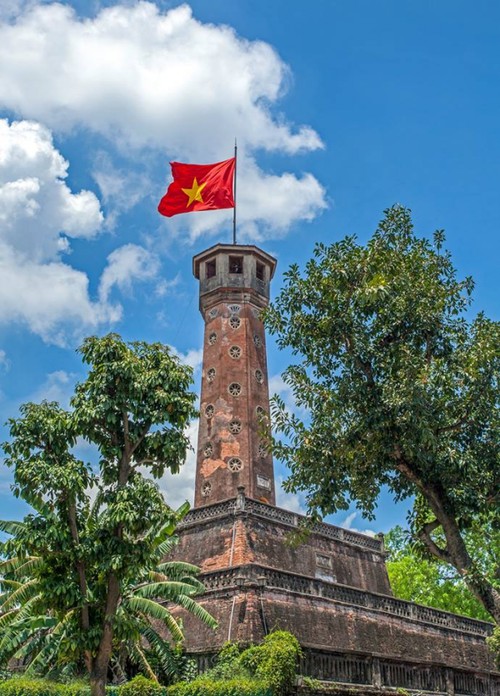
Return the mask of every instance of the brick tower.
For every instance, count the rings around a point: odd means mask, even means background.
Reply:
[[[199,565],[206,592],[199,600],[218,621],[218,629],[213,631],[180,608],[172,608],[182,619],[186,637],[186,648],[202,670],[211,664],[212,657],[228,639],[245,644],[260,641],[272,629],[281,628],[295,633],[304,651],[301,673],[337,683],[337,694],[390,696],[398,688],[453,695],[500,696],[500,678],[484,640],[491,632],[491,624],[393,598],[387,573],[383,540],[325,523],[315,523],[300,546],[290,544],[290,535],[306,522],[300,514],[276,507],[272,459],[265,449],[263,437],[269,405],[264,328],[259,314],[269,301],[269,287],[277,262],[257,247],[218,244],[194,257],[193,271],[200,284],[200,309],[205,323],[203,368],[195,498],[195,506],[179,526],[179,543],[171,557]],[[349,684],[344,692],[339,683]]]
[[[276,265],[275,259],[256,247],[219,244],[193,257],[193,273],[200,282],[200,310],[205,323],[203,364],[195,494],[195,507],[213,503],[235,497],[239,486],[244,486],[248,496],[275,505],[275,495],[272,457],[266,450],[263,435],[269,407],[268,383],[264,327],[260,317],[269,300],[269,287]]]

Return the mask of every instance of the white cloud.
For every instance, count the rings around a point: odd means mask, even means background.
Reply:
[[[76,375],[62,370],[58,370],[48,374],[44,382],[38,388],[26,401],[38,403],[44,400],[58,402],[64,408],[68,408],[70,399],[73,394],[76,379]]]
[[[94,179],[99,187],[103,202],[107,205],[106,227],[113,228],[116,223],[116,219],[120,213],[125,213],[141,201],[153,188],[151,181],[146,174],[135,171],[130,168],[126,169],[116,167],[108,153],[101,151],[96,157],[92,174]]]
[[[113,287],[118,287],[122,292],[130,290],[132,280],[147,280],[157,277],[160,265],[158,257],[144,248],[134,244],[127,244],[113,251],[108,257],[108,263],[101,276],[99,291],[101,303],[106,304]]]
[[[194,498],[195,479],[196,469],[196,454],[199,420],[194,420],[187,429],[187,435],[191,444],[192,449],[188,450],[185,464],[181,468],[179,473],[174,475],[169,472],[165,473],[158,483],[169,505],[174,508],[179,507],[186,499],[192,506]]]
[[[98,199],[91,191],[71,192],[64,180],[67,176],[68,163],[54,147],[50,131],[39,123],[25,121],[9,123],[6,119],[0,119],[0,240],[25,258],[34,261],[43,261],[54,258],[58,252],[67,248],[67,237],[91,238],[99,232],[103,219]]]
[[[97,197],[90,191],[72,192],[66,183],[68,163],[54,146],[50,131],[39,123],[24,121],[10,123],[0,118],[0,278],[0,325],[15,322],[24,324],[48,342],[64,345],[70,337],[80,338],[84,331],[94,330],[100,325],[115,322],[121,317],[122,309],[119,304],[110,304],[109,297],[114,286],[123,292],[129,290],[132,280],[151,280],[158,274],[159,262],[155,255],[139,246],[130,244],[114,250],[109,256],[101,278],[99,300],[94,302],[89,293],[89,280],[86,274],[63,262],[60,256],[70,250],[70,238],[92,238],[101,230],[103,218]]]
[[[369,529],[360,529],[353,526],[353,523],[358,516],[358,512],[355,511],[349,514],[348,514],[346,518],[338,525],[347,530],[349,530],[370,536],[375,537],[376,535],[374,531]]]
[[[298,494],[286,493],[283,489],[283,476],[277,476],[275,480],[276,488],[276,505],[281,508],[283,508],[302,515],[306,515],[306,507]]]
[[[259,149],[294,154],[323,147],[318,134],[308,126],[293,127],[275,108],[289,85],[289,69],[269,44],[242,39],[229,26],[206,24],[196,20],[187,4],[163,13],[153,2],[135,2],[128,6],[120,4],[101,10],[94,18],[80,19],[68,4],[46,4],[20,10],[15,22],[0,24],[0,105],[25,117],[38,119],[54,129],[64,132],[79,126],[109,138],[126,153],[138,148],[160,148],[173,159],[198,162],[218,161],[230,155],[234,135],[239,141],[238,210],[242,238],[256,241],[264,237],[282,236],[293,222],[311,220],[326,207],[325,192],[313,175],[270,174],[260,171],[253,156]],[[125,209],[143,194],[141,177],[134,182],[105,162],[96,166],[95,175],[105,198],[114,200],[114,207]],[[172,230],[188,225],[192,238],[209,233],[229,218],[228,214],[200,213],[169,225]],[[115,220],[116,210],[111,213],[110,222]]]
[[[6,352],[4,350],[0,349],[0,367],[3,369],[8,369],[9,365],[9,360],[8,360]]]
[[[203,360],[203,348],[193,349],[188,350],[186,353],[179,352],[175,347],[171,346],[170,347],[173,353],[180,359],[182,363],[186,364],[193,368],[194,374],[198,373],[201,369],[202,364]]]

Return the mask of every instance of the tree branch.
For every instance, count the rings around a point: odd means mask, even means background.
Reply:
[[[422,540],[433,556],[446,563],[451,563],[451,558],[447,548],[443,549],[432,539],[431,534],[434,530],[441,526],[441,523],[436,519],[431,522],[425,523],[422,528],[418,533],[418,537]]]

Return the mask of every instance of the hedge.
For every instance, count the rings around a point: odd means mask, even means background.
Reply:
[[[42,679],[29,679],[21,677],[16,677],[0,683],[0,696],[89,696],[90,692],[88,685],[79,683],[67,684],[61,684]]]
[[[22,677],[15,677],[4,681],[0,681],[0,696],[90,696],[90,689],[87,683],[77,683],[63,684],[43,679],[30,679]],[[119,687],[110,687],[106,689],[107,696],[119,696],[120,692]]]
[[[271,691],[267,685],[263,682],[251,679],[228,679],[217,681],[205,678],[202,676],[190,682],[179,682],[167,688],[167,696],[271,696]]]

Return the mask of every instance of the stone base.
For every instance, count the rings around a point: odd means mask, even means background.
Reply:
[[[371,689],[401,688],[449,694],[500,695],[500,679],[485,641],[492,629],[491,624],[396,599],[391,594],[387,578],[382,541],[324,524],[318,525],[302,545],[292,548],[288,542],[289,532],[301,526],[301,516],[245,498],[240,490],[239,498],[190,511],[180,530],[180,543],[173,556],[200,566],[206,590],[200,602],[220,623],[215,632],[181,610],[174,610],[182,618],[186,636],[186,650],[198,659],[202,669],[209,665],[211,658],[228,639],[246,645],[260,641],[273,629],[286,629],[296,636],[304,650],[302,674],[323,680],[365,685]]]

